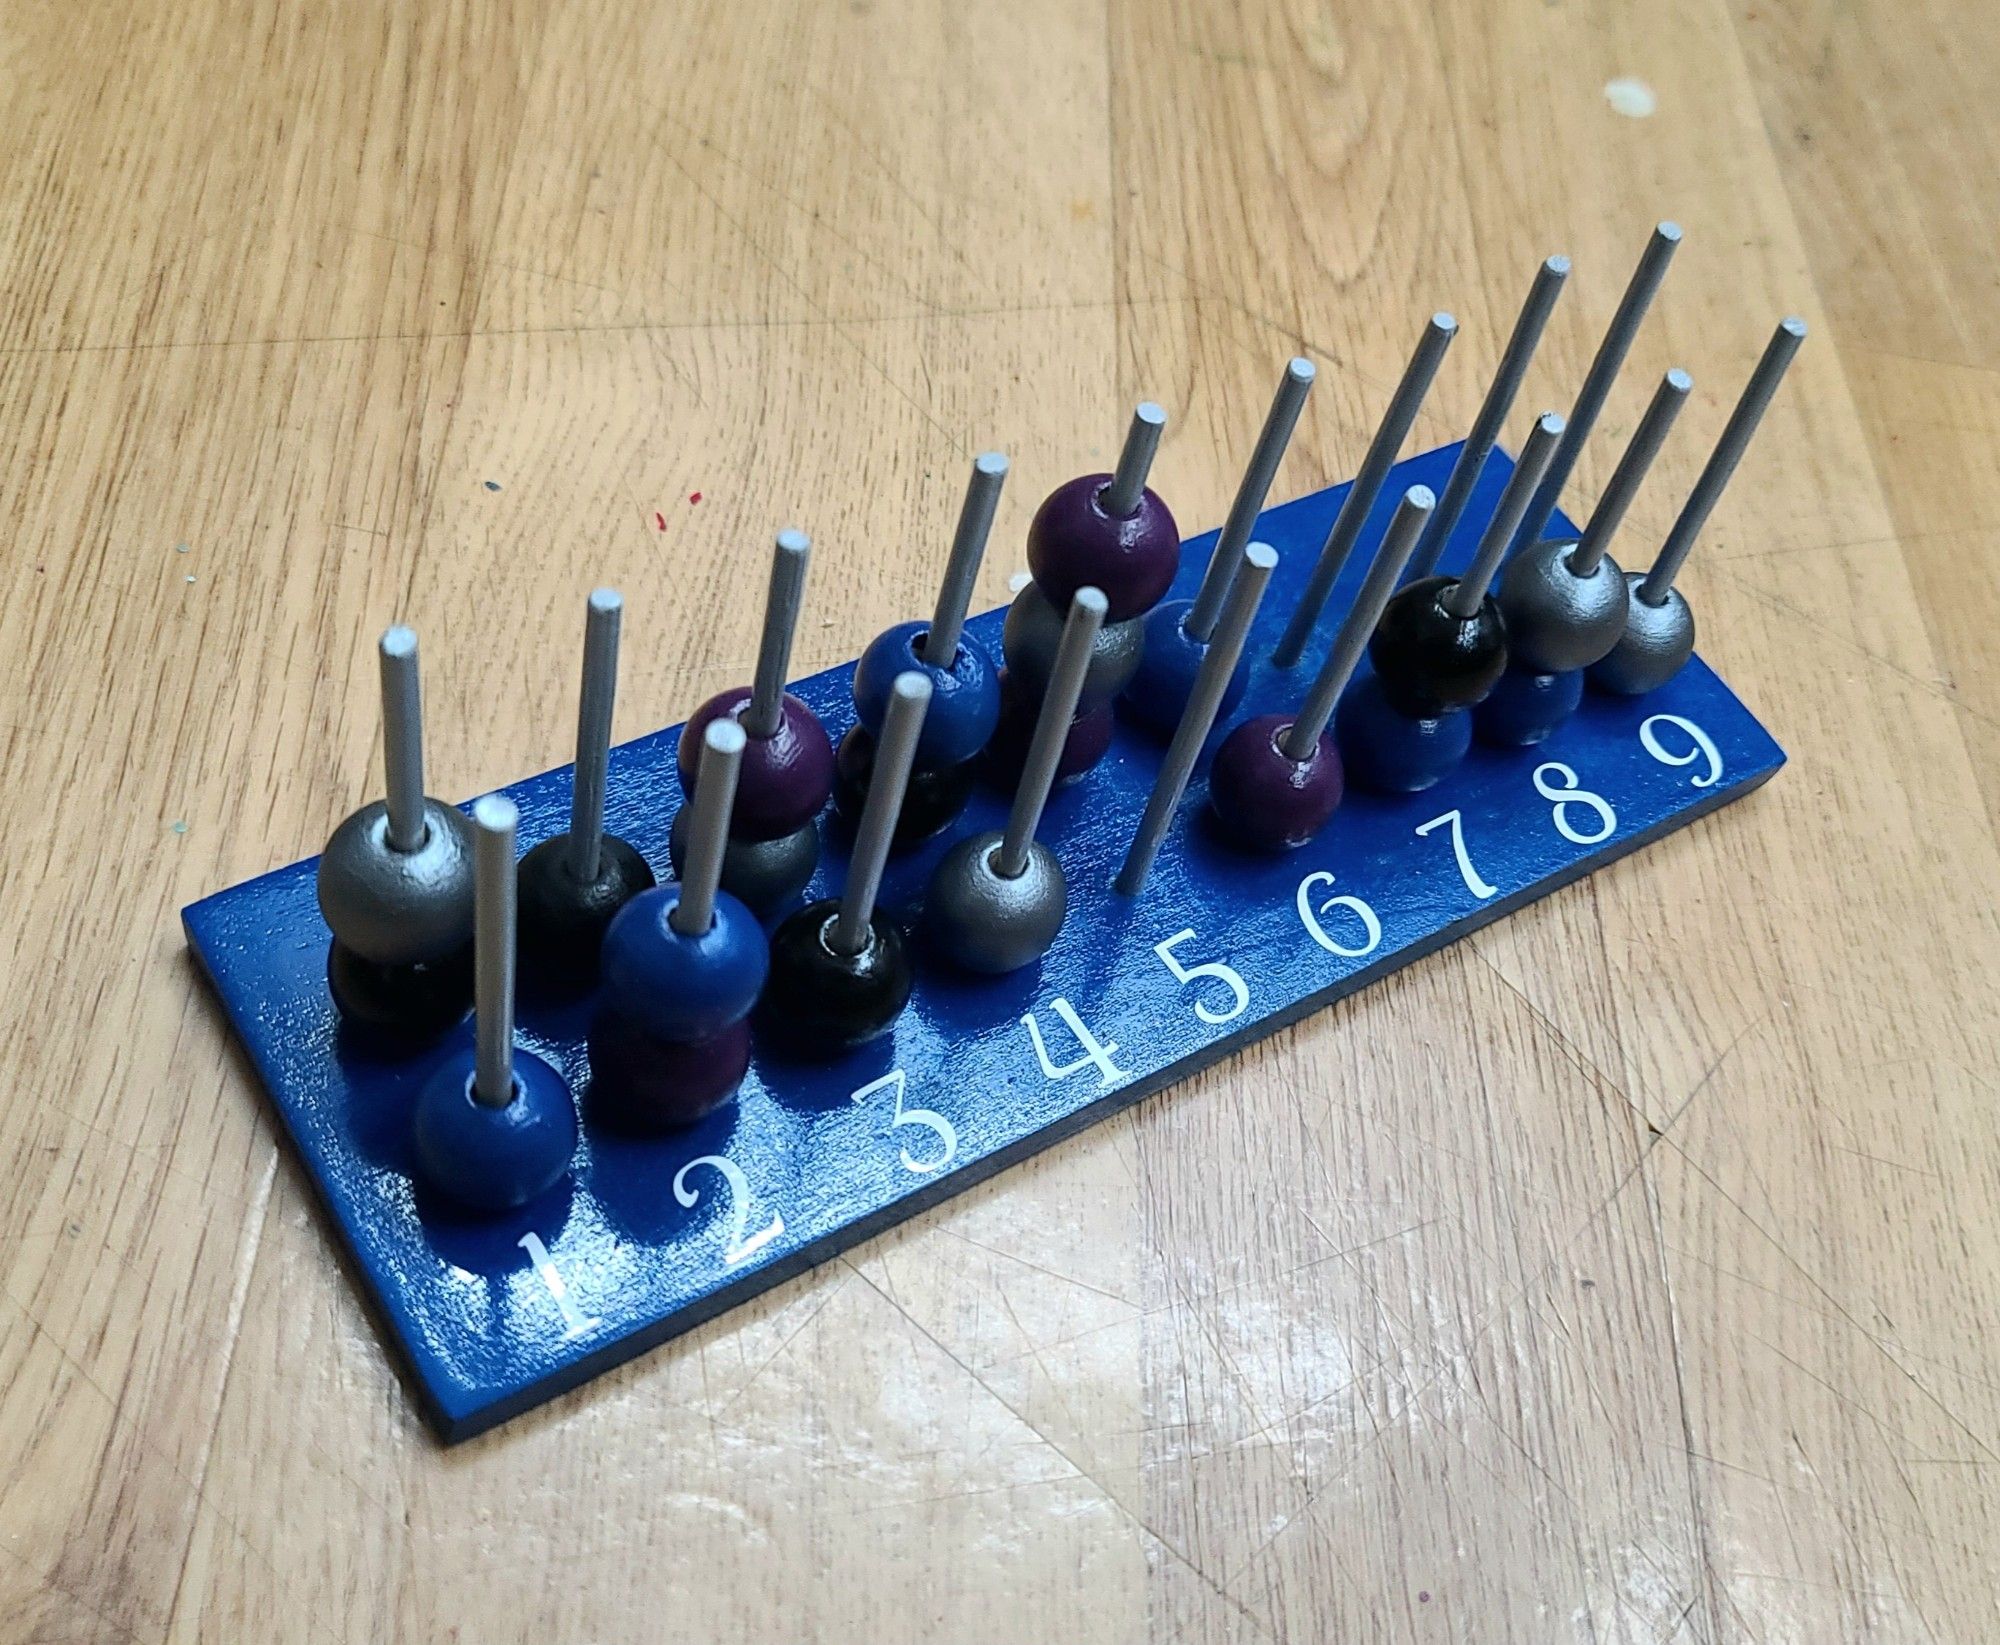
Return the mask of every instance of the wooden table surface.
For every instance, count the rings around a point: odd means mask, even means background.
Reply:
[[[0,1640],[55,1641],[1986,1640],[2000,1627],[2000,1216],[1996,1128],[2000,530],[2000,69],[1976,7],[1937,0],[1697,0],[1670,8],[1520,1],[748,0],[704,4],[19,0],[2,12],[0,320],[5,965],[0,1044]],[[1156,479],[1190,530],[1218,522],[1281,360],[1301,350],[1323,371],[1276,495],[1347,477],[1425,313],[1448,305],[1464,322],[1418,438],[1463,432],[1538,257],[1566,250],[1577,268],[1515,418],[1568,402],[1651,222],[1670,215],[1688,239],[1570,491],[1587,507],[1662,368],[1685,364],[1698,388],[1624,541],[1645,562],[1778,315],[1804,313],[1815,333],[1685,578],[1709,658],[1781,737],[1793,763],[1760,793],[529,1417],[452,1452],[430,1440],[181,944],[182,903],[308,852],[380,782],[372,639],[392,619],[425,635],[432,788],[457,797],[567,758],[582,595],[600,581],[629,593],[621,736],[655,727],[747,670],[767,533],[797,520],[820,544],[799,671],[848,658],[888,614],[924,610],[970,454],[997,444],[1015,459],[980,597],[1002,601],[1038,495],[1111,451],[1139,394],[1174,411]]]

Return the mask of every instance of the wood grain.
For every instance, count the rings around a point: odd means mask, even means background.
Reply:
[[[2000,781],[2000,334],[1992,304],[2000,77],[1971,10],[1939,0],[1600,6],[1521,0],[1095,0],[287,5],[76,1],[3,10],[0,451],[6,963],[0,1021],[0,1641],[641,1640],[1973,1640],[2000,1626],[2000,1389],[1986,1339],[2000,1306],[1996,1077]],[[760,542],[794,518],[821,543],[799,670],[849,657],[887,612],[923,608],[969,454],[998,444],[1016,461],[980,596],[1000,601],[1039,493],[1112,449],[1136,395],[1174,410],[1157,477],[1189,528],[1218,521],[1280,361],[1302,349],[1323,367],[1279,495],[1349,475],[1425,313],[1450,306],[1465,324],[1420,427],[1429,442],[1464,429],[1538,257],[1576,259],[1522,408],[1566,405],[1653,217],[1689,239],[1574,482],[1587,504],[1665,365],[1693,370],[1695,398],[1628,526],[1631,557],[1657,540],[1777,314],[1805,312],[1816,332],[1687,576],[1709,657],[1776,730],[1795,763],[1760,794],[580,1392],[453,1453],[429,1441],[187,961],[174,914],[190,898],[307,852],[377,781],[370,637],[394,618],[425,634],[433,788],[459,796],[564,757],[581,595],[606,580],[630,597],[620,734],[664,723],[748,666]],[[1652,85],[1658,112],[1627,119],[1602,92],[1620,74]]]

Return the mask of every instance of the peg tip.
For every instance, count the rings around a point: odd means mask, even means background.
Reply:
[[[1094,614],[1101,621],[1108,611],[1108,598],[1102,590],[1094,586],[1087,585],[1078,589],[1072,597],[1072,604]]]
[[[1404,495],[1404,500],[1407,505],[1416,509],[1428,511],[1436,505],[1436,495],[1430,487],[1419,483],[1408,487]]]
[[[380,650],[383,656],[399,660],[413,657],[417,650],[417,637],[413,629],[401,624],[389,627],[380,638]]]
[[[1429,322],[1430,329],[1447,335],[1455,334],[1458,328],[1458,321],[1450,312],[1441,310],[1434,313]]]
[[[1009,460],[1004,454],[997,452],[986,452],[978,456],[975,461],[975,467],[979,474],[991,478],[1002,478],[1009,472]]]
[[[487,794],[474,803],[472,814],[474,824],[481,831],[488,834],[506,834],[515,830],[518,823],[518,809],[515,803],[504,794]]]
[[[794,527],[785,527],[776,534],[776,546],[779,551],[789,556],[803,555],[810,550],[810,537],[803,531]]]
[[[1263,542],[1252,542],[1244,551],[1244,563],[1263,571],[1272,570],[1277,565],[1279,557],[1275,549]]]
[[[1693,380],[1690,374],[1684,369],[1676,367],[1668,370],[1665,375],[1666,386],[1676,395],[1684,396],[1692,390]]]
[[[1537,429],[1547,437],[1554,438],[1561,436],[1566,426],[1566,419],[1559,413],[1552,410],[1543,413],[1537,420]]]
[[[723,715],[710,721],[703,734],[704,748],[726,755],[742,753],[748,737],[738,720],[731,716]]]
[[[1656,226],[1654,233],[1656,238],[1665,242],[1677,244],[1683,237],[1682,227],[1676,222],[1671,220],[1662,220]]]
[[[1784,318],[1780,323],[1780,328],[1796,340],[1803,340],[1808,332],[1807,322],[1800,316],[1792,315]]]
[[[1295,356],[1288,362],[1287,375],[1294,383],[1310,384],[1316,376],[1316,369],[1312,362],[1300,356]]]
[[[1563,254],[1554,254],[1544,260],[1543,267],[1549,275],[1559,278],[1566,278],[1571,271],[1572,265],[1570,257]]]
[[[592,590],[588,600],[589,607],[592,612],[603,615],[615,615],[622,612],[623,602],[622,594],[618,590],[607,587],[599,587]]]
[[[1167,414],[1161,406],[1154,402],[1149,400],[1140,402],[1136,408],[1135,415],[1140,422],[1155,428],[1164,428],[1167,422]]]
[[[902,701],[919,704],[927,704],[933,693],[932,683],[926,674],[913,670],[908,670],[897,675],[891,686],[891,693],[893,697]]]

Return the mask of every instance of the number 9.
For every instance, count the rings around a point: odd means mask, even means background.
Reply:
[[[1643,721],[1639,729],[1639,738],[1646,752],[1662,764],[1677,767],[1690,765],[1704,755],[1708,763],[1707,771],[1690,779],[1692,786],[1699,788],[1708,787],[1718,781],[1723,769],[1723,762],[1718,749],[1710,737],[1695,723],[1680,716],[1669,714],[1655,714]],[[1661,725],[1670,725],[1686,733],[1696,745],[1683,755],[1676,755],[1662,745],[1654,728]]]

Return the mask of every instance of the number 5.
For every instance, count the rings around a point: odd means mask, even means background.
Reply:
[[[1234,997],[1234,1003],[1229,1009],[1217,1012],[1198,999],[1193,1006],[1194,1013],[1201,1021],[1213,1025],[1225,1023],[1239,1015],[1248,1007],[1250,996],[1246,984],[1238,972],[1226,964],[1215,960],[1184,967],[1172,951],[1175,947],[1195,937],[1197,933],[1189,927],[1154,945],[1154,952],[1179,982],[1185,986],[1203,978],[1213,978],[1228,987]]]

